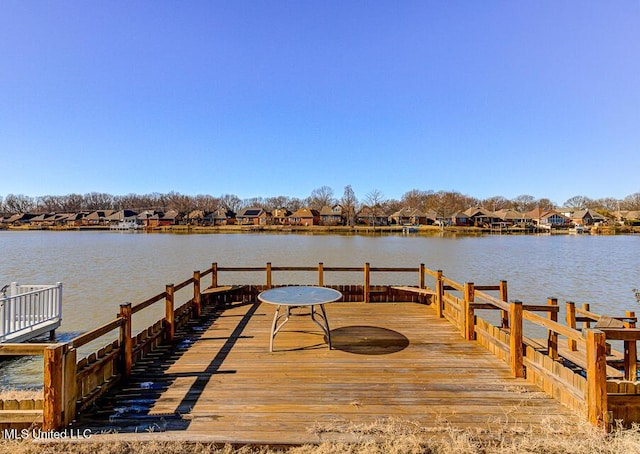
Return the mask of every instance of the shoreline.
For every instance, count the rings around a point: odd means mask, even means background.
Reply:
[[[196,234],[237,233],[284,233],[365,235],[390,234],[400,234],[408,236],[468,235],[564,235],[572,234],[569,229],[553,229],[517,228],[494,229],[475,227],[449,226],[444,228],[437,226],[413,226],[411,232],[406,232],[404,227],[395,225],[374,227],[366,226],[315,226],[247,225],[203,226],[186,225],[172,225],[157,227],[145,227],[138,229],[124,230],[112,229],[107,226],[9,226],[0,230],[17,231],[45,230],[52,231],[101,231],[155,233]],[[640,227],[628,226],[601,226],[591,228],[590,232],[583,235],[617,235],[640,234]]]

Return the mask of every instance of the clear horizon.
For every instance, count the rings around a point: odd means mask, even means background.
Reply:
[[[574,196],[623,198],[640,191],[640,129],[638,125],[640,110],[640,3],[627,0],[615,3],[549,2],[353,2],[149,2],[99,4],[73,1],[60,4],[10,0],[0,4],[0,155],[3,166],[0,194],[51,195],[98,192],[116,195],[177,192],[188,195],[230,193],[242,199],[285,195],[304,199],[316,188],[327,184],[338,198],[349,184],[360,199],[377,189],[388,199],[398,199],[410,189],[458,192],[481,199],[497,195],[512,199],[524,193],[560,204]]]

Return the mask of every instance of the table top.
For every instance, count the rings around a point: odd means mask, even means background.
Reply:
[[[307,306],[327,303],[339,300],[343,296],[340,292],[336,290],[324,287],[310,286],[288,286],[284,287],[280,287],[264,291],[258,295],[258,299],[263,302],[273,304],[289,306]]]

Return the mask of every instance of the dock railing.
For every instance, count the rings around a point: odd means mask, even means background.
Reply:
[[[9,342],[20,342],[53,331],[58,328],[62,320],[62,282],[54,285],[20,285],[13,281],[9,286],[4,288],[4,292],[0,293],[0,343]]]
[[[556,298],[550,297],[545,304],[526,304],[517,300],[508,300],[507,282],[502,281],[496,286],[478,286],[469,282],[461,284],[445,277],[438,272],[435,276],[436,294],[434,298],[435,311],[456,325],[465,339],[475,340],[508,364],[514,377],[523,377],[566,405],[582,414],[592,423],[609,427],[616,420],[629,424],[640,421],[640,384],[637,379],[637,362],[636,345],[640,337],[640,329],[635,328],[636,319],[634,312],[627,312],[624,317],[608,317],[624,323],[623,327],[591,327],[590,323],[600,321],[604,316],[590,312],[585,308],[576,310],[574,302],[567,302],[567,326],[558,322],[560,308]],[[498,322],[492,323],[477,315],[477,311],[499,311]],[[624,353],[611,352],[607,341],[624,341]],[[563,348],[560,343],[561,338],[566,339],[567,347]],[[544,339],[535,338],[541,332],[547,333]],[[500,292],[498,297],[491,295],[487,291]],[[582,329],[578,329],[575,322],[583,322]]]
[[[544,391],[582,414],[593,423],[603,425],[616,419],[624,419],[626,423],[640,420],[640,386],[635,379],[636,363],[635,345],[640,336],[633,313],[623,317],[624,328],[592,329],[587,323],[599,321],[602,316],[567,304],[568,326],[559,322],[559,306],[556,298],[548,298],[545,304],[526,304],[516,300],[509,301],[507,282],[502,280],[495,285],[476,285],[470,282],[460,283],[445,276],[441,270],[429,270],[422,263],[417,267],[372,267],[368,262],[362,267],[329,267],[320,262],[317,266],[274,266],[270,263],[257,267],[223,267],[214,262],[206,271],[194,271],[190,278],[177,284],[167,284],[163,292],[135,304],[122,303],[114,319],[65,343],[50,345],[3,344],[0,348],[0,354],[23,355],[43,354],[44,360],[44,389],[41,410],[35,409],[20,416],[13,411],[14,425],[36,414],[40,416],[31,420],[47,431],[64,427],[108,390],[127,379],[136,363],[163,344],[170,344],[176,340],[176,329],[193,318],[200,317],[203,305],[223,305],[256,300],[258,293],[274,286],[274,275],[282,272],[311,273],[313,284],[329,286],[343,292],[343,302],[413,302],[431,305],[438,316],[447,318],[466,340],[477,342],[508,364],[514,377],[521,377],[537,385]],[[371,285],[372,273],[404,273],[416,275],[416,285]],[[164,317],[137,333],[133,334],[133,320],[139,312],[164,304]],[[326,273],[362,273],[361,284],[326,285]],[[246,285],[221,281],[234,273],[258,273],[264,276],[263,283]],[[607,356],[607,340],[619,339],[625,343],[624,362],[615,361]],[[78,360],[78,351],[96,345],[94,351]],[[5,412],[0,411],[0,425],[12,424]],[[477,314],[493,313],[495,322],[488,321]],[[576,327],[575,322],[583,322],[582,331]],[[539,332],[547,333],[545,338],[539,339]],[[433,288],[426,285],[428,281],[433,281]],[[567,348],[559,341],[565,338]],[[299,285],[289,281],[286,285]]]

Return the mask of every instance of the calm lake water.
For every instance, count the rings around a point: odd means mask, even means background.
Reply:
[[[473,282],[477,285],[495,285],[501,280],[508,280],[510,299],[519,299],[527,303],[544,304],[549,296],[556,296],[562,304],[569,299],[578,303],[589,302],[595,312],[615,315],[640,308],[631,289],[640,288],[640,236],[517,235],[459,236],[434,237],[394,235],[372,236],[281,234],[195,234],[191,235],[99,232],[0,231],[0,286],[14,281],[26,284],[47,284],[62,281],[64,286],[63,323],[57,335],[64,339],[113,319],[123,301],[136,303],[164,291],[165,284],[181,282],[191,276],[194,270],[205,270],[215,261],[221,266],[262,266],[269,261],[275,266],[314,266],[321,261],[327,266],[363,266],[366,261],[373,266],[417,266],[422,263],[432,270],[442,269],[445,275],[459,282]],[[221,273],[220,284],[247,283],[264,284],[264,273]],[[417,274],[379,275],[372,273],[372,283],[418,285]],[[316,283],[317,273],[276,273],[274,283]],[[362,283],[362,273],[351,273],[342,276],[326,272],[325,283]],[[141,329],[160,317],[162,309],[155,311],[144,311],[134,328]],[[20,367],[3,363],[0,367],[0,386]],[[186,301],[190,295],[179,296],[178,302]]]

